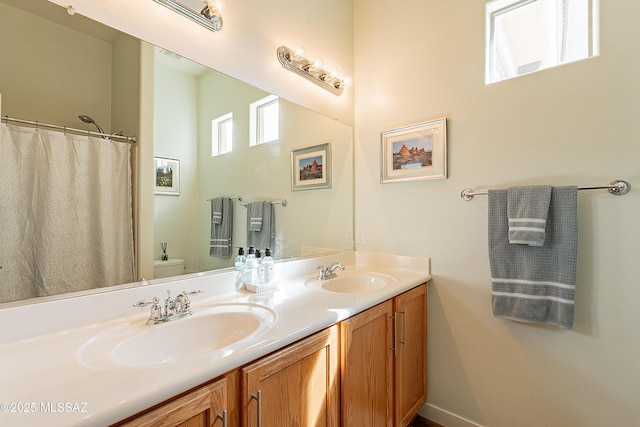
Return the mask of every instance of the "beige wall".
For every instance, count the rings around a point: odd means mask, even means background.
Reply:
[[[95,131],[95,127],[81,122],[78,118],[79,113],[89,115],[108,133],[111,128],[112,46],[109,42],[94,38],[4,4],[0,4],[0,40],[7,41],[0,50],[0,91],[3,95],[3,114],[17,118]]]
[[[160,242],[167,242],[167,252],[170,258],[184,258],[186,271],[198,271],[198,204],[199,200],[198,161],[198,113],[197,102],[199,89],[197,76],[193,75],[156,63],[155,67],[154,120],[154,156],[180,159],[180,196],[168,195],[154,195],[154,243],[153,247],[154,259],[160,259],[162,253]]]
[[[602,191],[579,193],[580,241],[575,326],[572,331],[525,325],[492,317],[487,244],[487,197],[478,197],[467,203],[458,196],[463,188],[483,189],[530,183],[601,185],[620,177],[640,187],[640,119],[640,57],[638,53],[640,3],[622,0],[602,1],[601,56],[489,86],[484,85],[483,36],[484,1],[451,0],[443,1],[402,0],[392,3],[380,0],[356,0],[355,25],[356,103],[356,230],[366,231],[366,244],[357,248],[394,254],[431,256],[434,279],[429,296],[429,400],[425,412],[438,414],[434,406],[487,427],[566,426],[630,426],[638,424],[640,381],[640,323],[638,269],[640,233],[640,198],[636,189],[621,198]],[[449,116],[449,179],[444,181],[379,184],[379,131],[441,115]]]

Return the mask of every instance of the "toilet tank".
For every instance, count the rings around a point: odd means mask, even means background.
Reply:
[[[158,260],[154,260],[154,277],[155,279],[181,275],[184,273],[184,260],[177,258],[170,258],[166,261]]]

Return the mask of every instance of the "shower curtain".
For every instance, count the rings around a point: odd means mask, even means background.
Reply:
[[[130,144],[105,139],[10,125],[0,124],[0,302],[78,291],[134,281],[134,268],[131,191]]]

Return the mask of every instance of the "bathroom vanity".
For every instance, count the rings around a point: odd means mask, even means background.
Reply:
[[[426,399],[426,283],[430,280],[428,259],[350,252],[329,256],[277,264],[278,289],[255,295],[242,289],[235,272],[193,275],[113,292],[50,302],[44,311],[68,313],[75,308],[77,317],[69,316],[47,325],[21,326],[21,316],[29,315],[29,306],[17,307],[12,321],[20,330],[3,337],[0,361],[5,368],[0,379],[0,401],[34,403],[31,413],[2,412],[0,418],[3,425],[95,425],[158,426],[363,425],[407,426]],[[204,293],[191,296],[192,316],[159,325],[147,326],[148,308],[132,308],[137,301],[165,295],[168,289],[178,292],[199,289]],[[317,265],[338,260],[348,267],[334,279],[317,281]],[[43,402],[64,402],[84,404],[78,411],[47,413]],[[0,310],[0,320],[8,320],[9,312]],[[202,339],[202,330],[209,334],[209,339]]]

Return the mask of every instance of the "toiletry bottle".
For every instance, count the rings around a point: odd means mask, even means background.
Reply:
[[[259,284],[265,283],[264,282],[264,271],[263,260],[261,256],[261,251],[257,249],[256,252],[257,275],[257,279]]]
[[[243,271],[243,275],[242,275],[244,283],[252,284],[256,283],[256,262],[255,254],[253,246],[249,246],[248,254],[246,257],[246,267]]]
[[[274,261],[271,256],[271,252],[269,248],[265,248],[265,256],[262,262],[263,272],[264,270],[263,277],[264,277],[263,282],[265,283],[269,283],[273,280],[274,276]]]
[[[242,270],[247,267],[246,266],[246,258],[244,254],[244,248],[239,246],[238,251],[238,255],[235,259],[235,269],[238,270]]]

